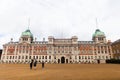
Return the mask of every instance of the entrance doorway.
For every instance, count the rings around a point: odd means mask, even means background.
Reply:
[[[60,59],[58,59],[58,63],[60,63]]]
[[[97,60],[97,63],[100,64],[100,60]]]
[[[61,57],[61,62],[62,64],[65,63],[65,57]]]
[[[68,59],[66,59],[66,63],[68,63]]]

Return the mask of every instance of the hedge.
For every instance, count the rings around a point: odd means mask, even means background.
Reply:
[[[108,59],[110,60],[106,60],[106,63],[118,64],[120,64],[120,59]]]

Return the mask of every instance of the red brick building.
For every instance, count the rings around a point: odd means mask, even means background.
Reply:
[[[19,41],[15,42],[14,42],[12,38],[11,41],[3,45],[3,49],[1,61],[5,63],[28,63],[32,60],[30,59],[35,59],[39,62],[38,63],[44,62],[49,63],[96,63],[100,62],[101,63],[105,63],[106,60],[112,58],[112,52],[111,43],[108,43],[108,42],[104,33],[98,29],[95,31],[92,37],[92,40],[90,41],[78,41],[78,37],[77,36],[73,36],[70,38],[55,38],[52,36],[50,36],[48,37],[48,41],[42,40],[44,41],[36,41],[36,39],[34,39],[33,35],[29,29],[25,30],[27,31],[22,32],[21,37],[20,35]]]

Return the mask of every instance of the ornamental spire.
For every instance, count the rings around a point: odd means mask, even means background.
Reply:
[[[98,29],[98,22],[96,17],[96,29]]]
[[[30,18],[28,18],[28,30],[30,26]]]

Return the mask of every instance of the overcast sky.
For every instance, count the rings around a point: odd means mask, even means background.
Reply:
[[[37,39],[39,41],[43,39],[43,37],[45,37],[47,41],[48,36],[53,36],[56,38],[71,38],[72,36],[76,36],[80,39],[78,40],[86,40],[84,41],[92,40],[92,36],[96,29],[96,19],[97,17],[98,27],[99,29],[104,32],[108,40],[114,41],[120,38],[120,0],[0,0],[0,48],[2,48],[2,45],[10,41],[11,38],[13,38],[13,41],[18,41],[20,37],[22,32],[26,30],[28,27],[28,21],[30,17],[30,29],[33,34]]]

